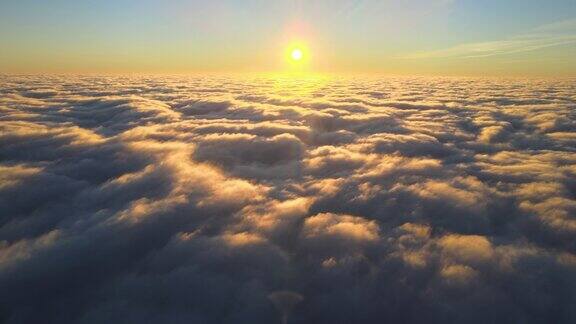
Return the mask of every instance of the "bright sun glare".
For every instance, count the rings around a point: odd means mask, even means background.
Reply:
[[[285,50],[285,58],[287,63],[291,70],[296,70],[301,71],[307,68],[309,63],[310,58],[309,51],[307,46],[304,42],[300,41],[293,41],[288,44]]]
[[[297,48],[296,48],[291,51],[291,58],[296,61],[300,61],[303,57],[303,53],[301,49]]]

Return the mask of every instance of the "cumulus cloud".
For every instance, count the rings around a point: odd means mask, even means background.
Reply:
[[[574,80],[516,80],[448,78],[414,78],[298,79],[195,77],[91,77],[1,76],[0,85],[0,321],[7,323],[283,323],[573,323],[576,319],[576,129]],[[543,33],[566,27],[562,24],[538,30]]]

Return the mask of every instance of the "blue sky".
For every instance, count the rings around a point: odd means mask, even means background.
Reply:
[[[111,70],[142,71],[248,70],[279,69],[283,63],[277,54],[294,37],[309,43],[316,67],[321,70],[374,72],[476,74],[478,65],[485,71],[500,74],[508,72],[506,66],[510,66],[510,73],[541,74],[565,72],[575,69],[576,13],[576,0],[537,1],[451,0],[379,1],[372,0],[360,1],[328,0],[310,1],[268,1],[260,0],[192,1],[188,0],[156,1],[149,0],[85,1],[58,0],[50,1],[12,1],[0,0],[0,40],[4,46],[0,54],[2,70]],[[468,55],[467,50],[477,48],[476,43],[485,48],[496,47],[495,55]],[[502,44],[513,50],[500,51]]]

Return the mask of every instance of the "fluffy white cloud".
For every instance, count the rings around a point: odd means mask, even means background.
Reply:
[[[2,76],[0,84],[0,321],[8,323],[69,323],[136,322],[204,323],[277,322],[284,316],[292,323],[372,323],[376,322],[431,323],[459,322],[476,323],[573,323],[576,319],[576,146],[576,95],[572,80],[527,80],[427,78],[288,79],[197,77],[76,77]]]

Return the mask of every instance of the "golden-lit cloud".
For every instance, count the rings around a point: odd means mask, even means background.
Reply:
[[[573,80],[422,77],[366,77],[342,78],[293,73],[274,76],[0,76],[0,295],[0,320],[9,323],[99,323],[108,322],[265,323],[284,322],[318,323],[573,322],[576,269],[576,159],[573,134],[576,130]]]

